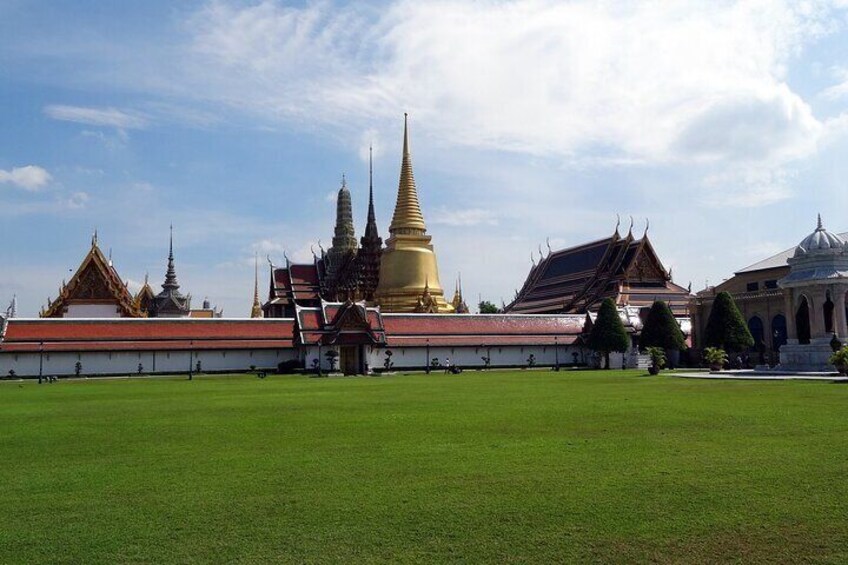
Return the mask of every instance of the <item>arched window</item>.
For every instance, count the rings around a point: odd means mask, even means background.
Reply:
[[[798,339],[800,344],[809,344],[811,335],[810,330],[810,308],[806,297],[802,296],[796,315],[796,327]]]
[[[761,318],[757,316],[753,316],[748,321],[748,328],[754,340],[754,344],[753,349],[756,350],[760,348],[765,343],[764,336],[764,326]]]
[[[834,320],[834,304],[828,294],[826,301],[823,306],[823,314],[825,329],[825,333],[829,334],[833,333],[834,329],[833,318]]]
[[[779,314],[773,317],[771,326],[772,330],[772,349],[776,351],[787,342],[787,328],[786,319],[783,314]]]

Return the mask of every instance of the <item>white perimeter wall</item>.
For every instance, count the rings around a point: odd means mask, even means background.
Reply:
[[[201,371],[246,371],[253,365],[260,369],[276,370],[278,363],[298,357],[298,349],[291,348],[274,350],[207,350],[158,352],[122,352],[44,353],[42,358],[43,366],[41,374],[45,375],[74,376],[77,361],[82,365],[81,375],[137,374],[139,362],[143,367],[143,373],[188,373],[190,362],[192,370],[196,370],[197,361],[201,361]],[[11,368],[19,377],[39,375],[39,352],[33,353],[0,353],[0,377],[8,376]]]
[[[508,346],[484,348],[478,347],[430,347],[430,359],[438,358],[443,367],[446,359],[450,358],[451,363],[463,368],[484,367],[482,357],[491,354],[491,367],[526,367],[529,356],[533,353],[536,366],[553,366],[556,362],[557,353],[552,346]],[[373,370],[383,370],[387,350],[392,351],[393,370],[406,369],[423,369],[427,362],[427,351],[426,347],[391,348],[364,346],[365,362]],[[576,358],[576,363],[592,363],[592,351],[574,346],[559,345],[558,352],[560,365],[574,364]],[[306,368],[311,368],[314,359],[318,358],[318,347],[306,347],[302,359]],[[321,347],[321,370],[329,370],[329,364],[325,356],[329,347]],[[613,361],[613,367],[621,367],[621,354],[617,365]]]

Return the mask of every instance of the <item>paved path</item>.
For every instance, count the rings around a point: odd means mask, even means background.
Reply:
[[[759,372],[747,371],[724,371],[719,373],[701,372],[680,372],[668,373],[668,376],[682,378],[725,380],[758,380],[773,381],[798,380],[840,382],[848,382],[848,377],[832,373],[819,373],[771,374]]]

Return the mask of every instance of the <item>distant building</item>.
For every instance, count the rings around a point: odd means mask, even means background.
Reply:
[[[396,204],[385,249],[377,228],[373,194],[373,178],[369,173],[369,201],[364,236],[357,243],[353,219],[351,194],[344,178],[338,192],[334,233],[330,249],[313,255],[313,263],[293,264],[286,257],[286,267],[272,268],[268,300],[261,306],[265,318],[294,315],[294,306],[317,307],[320,300],[328,302],[364,301],[370,306],[378,306],[386,312],[453,313],[456,307],[447,302],[439,278],[436,256],[424,222],[412,168],[407,122],[405,116],[402,159]]]
[[[134,298],[130,293],[109,259],[103,254],[99,247],[96,231],[91,240],[91,248],[68,283],[63,282],[55,299],[48,299],[47,305],[40,313],[41,318],[96,318],[141,317],[142,315]]]
[[[171,239],[165,279],[160,293],[154,294],[146,274],[142,287],[134,296],[129,292],[127,283],[121,280],[111,260],[104,255],[99,247],[97,233],[91,239],[91,248],[70,280],[62,283],[57,298],[48,300],[47,306],[41,309],[40,318],[86,318],[191,317],[208,318],[221,317],[222,312],[212,307],[206,299],[201,309],[190,309],[191,296],[180,293],[175,270],[173,251],[173,235]]]
[[[802,322],[800,331],[795,328],[792,321],[796,319],[809,320],[809,314],[799,315],[795,310],[809,308],[814,296],[809,293],[799,293],[797,297],[787,300],[787,293],[781,286],[781,281],[787,280],[791,271],[790,264],[801,248],[810,243],[802,243],[737,271],[734,276],[715,286],[707,288],[697,293],[690,302],[692,317],[694,346],[699,349],[705,347],[704,334],[715,296],[722,291],[730,293],[744,317],[755,342],[751,352],[757,356],[755,360],[774,364],[778,362],[778,354],[795,332],[795,339],[802,342],[810,340],[810,328]],[[808,239],[818,234],[826,234],[843,240],[848,239],[848,233],[830,234],[819,225],[816,230]],[[822,296],[815,295],[819,307],[827,301],[823,291]],[[828,329],[822,324],[821,333]],[[832,332],[835,326],[831,325],[828,331]],[[837,293],[832,293],[836,303]],[[831,250],[824,255],[833,254]],[[834,279],[833,284],[840,282]]]
[[[169,252],[165,280],[162,285],[162,291],[154,297],[148,315],[151,317],[188,317],[191,311],[191,295],[182,295],[177,279],[174,262],[173,247],[173,227],[171,227],[169,243]]]
[[[612,298],[618,307],[649,308],[654,301],[661,300],[667,302],[676,318],[688,318],[689,290],[673,283],[671,272],[666,270],[648,238],[647,229],[641,238],[635,238],[630,230],[623,238],[619,233],[617,225],[613,234],[609,237],[558,251],[551,251],[532,267],[524,283],[514,299],[504,310],[509,313],[544,314],[563,313],[584,313],[597,310],[604,299]]]

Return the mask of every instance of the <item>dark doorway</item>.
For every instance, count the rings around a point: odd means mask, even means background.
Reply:
[[[363,372],[360,366],[361,362],[361,357],[360,346],[341,346],[341,352],[340,367],[343,374],[348,375],[352,375],[359,374]]]
[[[826,301],[823,306],[823,313],[825,329],[825,333],[828,334],[834,333],[833,332],[834,323],[833,325],[834,312],[834,304],[828,296]]]
[[[764,344],[764,325],[761,318],[757,316],[753,316],[748,321],[748,328],[754,340],[753,350],[759,350]]]
[[[787,339],[787,327],[785,315],[779,314],[772,319],[772,339],[773,337],[772,348],[775,351],[779,351],[780,347],[786,343]]]
[[[806,297],[802,296],[800,305],[796,313],[796,327],[798,339],[800,344],[809,344],[811,335],[810,332],[810,311],[807,299]]]

